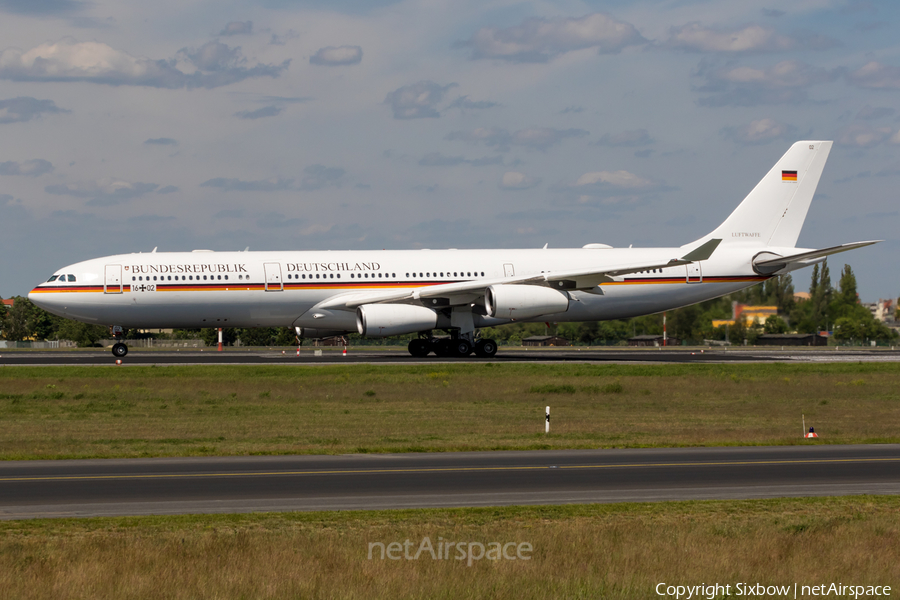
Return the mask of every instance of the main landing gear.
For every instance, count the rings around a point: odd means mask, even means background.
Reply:
[[[110,334],[116,339],[116,343],[112,347],[112,353],[117,358],[122,358],[126,356],[128,352],[128,348],[126,344],[121,341],[123,339],[124,329],[122,326],[110,326]]]
[[[483,339],[478,341],[473,345],[469,340],[462,338],[419,338],[410,341],[408,348],[409,353],[415,358],[423,358],[432,353],[439,357],[466,357],[473,353],[480,358],[491,358],[497,353],[497,345],[495,341],[490,339]]]

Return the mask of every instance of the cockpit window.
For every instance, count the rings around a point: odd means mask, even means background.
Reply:
[[[68,274],[67,277],[67,281],[70,282],[76,282],[76,278],[74,275],[70,274]]]
[[[56,280],[59,276],[55,275],[48,279],[48,282],[52,282]]]

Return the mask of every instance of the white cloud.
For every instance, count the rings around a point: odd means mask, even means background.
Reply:
[[[536,186],[540,184],[541,180],[540,178],[530,177],[523,173],[519,172],[506,172],[502,177],[500,185],[500,189],[511,190],[525,190]]]
[[[51,100],[41,100],[31,97],[17,97],[0,101],[0,124],[26,122],[40,117],[44,114],[52,114],[69,113],[70,111],[57,107],[55,103]]]
[[[716,67],[701,63],[695,75],[705,80],[702,85],[695,87],[696,91],[711,93],[711,95],[700,99],[699,104],[705,106],[751,106],[765,104],[796,103],[806,101],[808,97],[808,89],[812,86],[834,80],[838,75],[838,71],[815,67],[797,60],[784,60],[766,68],[738,65],[734,66]]]
[[[434,118],[440,117],[440,113],[437,108],[447,91],[458,84],[452,83],[444,87],[432,81],[420,81],[414,84],[401,87],[394,91],[387,94],[384,103],[390,104],[395,119]]]
[[[575,186],[590,186],[598,184],[606,184],[617,188],[626,189],[636,189],[649,188],[655,185],[653,181],[639,176],[624,170],[619,170],[615,171],[602,171],[585,173],[576,181]]]
[[[252,120],[260,118],[276,116],[280,114],[284,109],[281,107],[271,105],[251,111],[240,111],[234,114],[239,118]]]
[[[240,47],[231,48],[214,40],[196,49],[181,49],[178,59],[156,60],[135,57],[101,42],[78,42],[70,37],[55,43],[46,43],[24,52],[17,49],[7,49],[0,53],[0,78],[16,81],[63,82],[90,82],[99,84],[144,86],[175,89],[200,87],[213,88],[254,77],[276,77],[287,68],[289,60],[278,66],[260,64],[250,67],[245,66],[247,61],[241,57]],[[175,66],[180,62],[188,70],[184,71]]]
[[[110,206],[120,204],[139,197],[157,190],[160,186],[154,183],[132,182],[110,178],[97,180],[46,186],[45,191],[50,194],[57,195],[65,195],[88,199],[87,205],[96,206]]]
[[[445,137],[446,140],[456,140],[474,143],[483,143],[488,146],[497,148],[498,151],[508,151],[511,146],[526,147],[544,151],[567,138],[574,138],[586,136],[590,132],[580,129],[570,129],[562,130],[544,127],[545,128],[529,128],[516,131],[511,134],[508,130],[497,128],[477,128],[473,130],[452,132]]]
[[[339,47],[327,47],[319,49],[310,59],[311,64],[326,66],[342,66],[360,64],[363,54],[361,46],[341,46]]]
[[[721,133],[728,139],[744,145],[755,145],[768,143],[775,140],[784,138],[793,137],[795,128],[771,118],[763,118],[751,122],[741,126],[724,128]]]
[[[872,89],[900,89],[900,67],[889,66],[876,61],[872,61],[857,69],[847,74],[847,78],[849,82],[860,87]]]
[[[483,157],[475,159],[467,159],[462,156],[447,156],[437,152],[433,152],[422,157],[417,163],[421,166],[427,166],[432,167],[437,166],[441,167],[450,166],[457,166],[463,164],[467,164],[473,166],[480,166],[503,165],[503,160],[501,156],[489,157]]]
[[[54,167],[49,161],[41,159],[25,160],[21,163],[10,161],[0,163],[0,175],[22,175],[36,177],[53,171]]]
[[[238,21],[234,21],[228,23],[222,31],[220,31],[219,35],[224,36],[228,36],[244,34],[251,34],[253,25],[252,21],[246,21],[242,22]]]
[[[340,186],[343,178],[346,172],[343,168],[337,167],[329,167],[319,164],[315,164],[304,168],[304,175],[301,180],[300,190],[317,190],[329,186]]]
[[[622,147],[638,147],[651,144],[654,141],[646,129],[624,131],[616,134],[605,134],[594,144],[599,146]]]
[[[468,41],[459,43],[456,47],[472,47],[472,59],[500,59],[515,62],[543,62],[567,52],[589,48],[597,48],[600,53],[617,53],[628,46],[644,43],[644,39],[631,24],[616,19],[606,13],[593,13],[580,18],[527,18],[521,25],[502,29],[487,27],[478,30]]]
[[[874,127],[861,123],[854,123],[842,129],[838,138],[838,142],[843,145],[860,148],[868,148],[877,146],[889,140],[893,141],[892,136],[893,132],[892,128],[886,126],[882,127]]]
[[[874,107],[870,105],[866,105],[858,112],[855,118],[862,120],[875,120],[895,115],[896,110],[888,107]]]
[[[200,184],[200,187],[209,187],[216,188],[226,191],[240,191],[263,192],[281,191],[292,189],[293,179],[258,180],[246,181],[234,178],[226,178],[220,177],[208,180]]]
[[[795,40],[779,34],[772,29],[756,25],[750,25],[741,29],[733,30],[723,30],[704,27],[698,22],[693,22],[678,28],[670,29],[668,38],[664,41],[664,45],[671,48],[691,51],[732,53],[753,52],[775,52],[789,50],[797,45]]]

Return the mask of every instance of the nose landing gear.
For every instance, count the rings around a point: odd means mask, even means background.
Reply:
[[[122,358],[126,356],[128,352],[128,348],[126,344],[121,341],[123,339],[124,329],[122,326],[110,326],[110,334],[116,339],[116,343],[112,347],[112,353],[117,358]]]

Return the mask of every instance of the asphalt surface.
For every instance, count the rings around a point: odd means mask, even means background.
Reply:
[[[862,494],[900,494],[900,445],[812,445],[808,446],[454,453],[379,455],[245,457],[44,461],[13,461],[0,463],[0,519],[22,518],[312,510],[330,510],[586,503],[704,499],[743,499]]]
[[[718,363],[741,362],[900,362],[900,350],[857,348],[739,348],[735,349],[688,347],[668,348],[631,348],[609,347],[575,348],[543,348],[501,347],[496,356],[490,359],[482,359],[472,356],[464,358],[439,358],[432,356],[422,359],[412,358],[404,348],[369,348],[351,347],[345,356],[340,348],[325,348],[301,347],[299,357],[296,348],[276,349],[255,348],[245,349],[229,348],[219,353],[215,348],[185,349],[181,351],[133,348],[122,361],[123,366],[133,365],[244,364],[314,365],[319,364],[414,364],[505,362],[556,363],[565,362],[607,363]],[[109,350],[71,350],[25,351],[0,349],[0,366],[86,365],[116,366],[116,360]],[[322,355],[315,356],[318,349]]]

